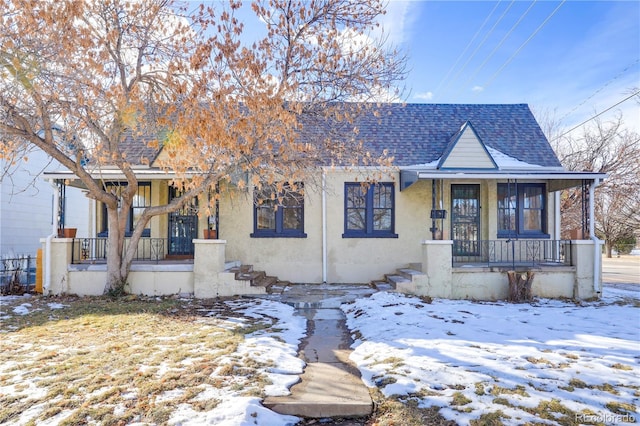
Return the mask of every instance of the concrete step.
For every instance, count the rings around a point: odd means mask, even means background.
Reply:
[[[292,415],[307,418],[324,418],[335,417],[339,418],[358,417],[365,417],[371,414],[373,406],[372,401],[367,389],[359,377],[340,367],[340,363],[309,363],[305,368],[301,381],[291,388],[292,395],[281,397],[267,397],[263,402],[264,406],[281,414]]]
[[[251,284],[253,286],[259,286],[267,288],[270,287],[278,282],[278,280],[276,277],[263,275],[265,276],[254,279]]]
[[[412,280],[408,279],[401,275],[394,274],[390,274],[385,276],[386,280],[394,289],[397,288],[397,284],[402,283],[410,283],[411,281]]]
[[[407,279],[411,281],[413,280],[413,276],[420,275],[425,275],[420,271],[409,268],[399,268],[401,269],[397,269],[397,273]]]

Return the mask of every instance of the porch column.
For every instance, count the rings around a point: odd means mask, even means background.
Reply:
[[[426,280],[418,284],[416,291],[419,295],[442,298],[450,298],[452,293],[452,247],[453,241],[449,240],[424,240],[422,243],[422,272],[426,275]]]
[[[43,288],[43,295],[47,296],[52,295],[59,295],[69,293],[69,266],[71,263],[73,238],[48,238],[40,240],[43,245],[43,251],[45,258],[43,263],[47,266],[46,275],[49,282]],[[50,248],[47,250],[47,245]]]
[[[571,259],[575,269],[574,291],[573,297],[577,300],[591,299],[595,297],[599,298],[601,294],[600,279],[601,281],[600,270],[594,264],[594,259],[592,255],[593,250],[599,250],[601,245],[596,242],[588,240],[573,240],[571,243]]]
[[[194,255],[194,297],[199,298],[213,298],[218,296],[219,292],[219,273],[225,271],[225,258],[226,240],[198,239],[193,240],[195,250]]]
[[[602,286],[601,277],[602,277],[601,262],[602,257],[601,250],[602,241],[598,239],[595,233],[595,190],[602,180],[596,177],[589,187],[589,234],[594,244],[593,251],[593,287],[592,287],[595,297],[601,297]]]

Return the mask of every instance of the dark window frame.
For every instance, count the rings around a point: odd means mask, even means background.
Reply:
[[[148,191],[148,205],[137,205],[136,200],[140,197],[136,194],[133,199],[129,210],[125,232],[125,237],[129,237],[132,235],[134,227],[134,212],[138,209],[144,210],[146,207],[150,207],[152,194],[151,189],[151,181],[138,182],[138,192],[141,188],[145,188],[145,192]],[[98,237],[108,237],[108,218],[106,205],[102,202],[102,232],[98,233]],[[128,186],[128,182],[119,182],[116,181],[112,182],[106,182],[104,187],[119,187],[124,188]],[[151,232],[150,227],[150,223],[148,223],[146,228],[143,230],[142,237],[150,237]]]
[[[272,206],[274,217],[274,228],[259,228],[258,219],[260,210],[269,208],[264,202],[260,202],[259,197],[268,192],[272,194],[270,190],[259,190],[254,188],[253,209],[253,231],[250,235],[251,238],[306,238],[304,218],[305,212],[304,192],[292,192],[286,191],[275,198]],[[286,228],[285,212],[291,210],[299,210],[298,214],[300,226],[297,228]],[[292,205],[287,205],[283,202],[296,200],[299,203]],[[295,185],[302,190],[304,186],[301,182]],[[265,201],[269,201],[272,199],[265,197]],[[285,196],[286,200],[281,198]]]
[[[545,183],[497,183],[497,209],[498,221],[497,238],[550,238],[547,228],[548,199]],[[527,208],[524,197],[527,188],[535,188],[540,190],[542,203],[541,207],[533,208]],[[540,229],[530,230],[525,230],[525,210],[540,210]],[[501,212],[507,212],[509,217],[513,215],[515,220],[514,229],[500,229],[501,223]],[[501,207],[500,204],[503,197],[501,194],[509,195],[509,192],[513,198],[506,206]]]
[[[343,238],[398,238],[398,234],[395,233],[395,184],[392,182],[381,182],[365,186],[361,183],[345,182],[344,187],[344,229]],[[390,210],[390,229],[375,229],[374,210]],[[364,210],[365,220],[364,229],[353,229],[349,228],[349,210]],[[358,206],[357,207],[349,206],[349,188],[356,188],[363,192],[364,202],[364,207]],[[380,188],[384,188],[389,190],[390,201],[391,207],[386,207],[376,206],[375,202],[376,198],[380,199],[380,193],[376,194],[376,190]]]

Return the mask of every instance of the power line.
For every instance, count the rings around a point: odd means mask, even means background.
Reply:
[[[591,117],[558,136],[551,141],[552,142],[557,140],[576,129],[581,126],[607,112],[619,105],[634,97],[635,96],[640,94],[640,90],[639,90],[625,98],[597,114]]]
[[[489,30],[485,36],[465,62],[462,67],[453,77],[448,83],[445,87],[446,89],[450,84],[451,82],[456,80],[457,78],[466,67],[473,58],[478,51],[484,44],[488,38],[493,32],[494,30],[502,20],[506,14],[512,7],[516,0],[512,0],[511,2],[491,28]]]
[[[447,73],[440,82],[435,90],[436,94],[438,92],[442,85],[447,80],[451,73],[455,68],[468,50],[489,20],[499,5],[501,1],[497,1],[493,8],[482,24],[476,32],[463,51],[458,57],[455,62],[448,71]]]
[[[592,94],[581,102],[580,104],[576,106],[564,115],[558,120],[560,122],[575,111],[600,92],[606,87],[618,78],[627,71],[633,66],[640,62],[640,58],[627,66],[619,73],[611,79],[598,89]]]
[[[563,0],[540,25],[527,39],[498,70],[494,73],[483,87],[485,88],[490,85],[497,76],[517,55],[526,45],[546,24],[555,14],[567,0]]]
[[[487,57],[470,77],[461,85],[459,87],[458,93],[483,69],[486,64],[493,56],[511,34],[515,29],[531,10],[535,4],[537,0],[534,0],[527,9],[509,30],[493,50]]]

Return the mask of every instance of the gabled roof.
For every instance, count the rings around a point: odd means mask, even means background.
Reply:
[[[459,168],[474,169],[497,169],[498,167],[495,161],[482,141],[478,136],[470,122],[468,120],[451,139],[447,147],[439,160],[437,168],[440,169]]]
[[[562,167],[560,163],[530,110],[526,104],[382,104],[377,108],[378,114],[368,113],[358,118],[355,123],[359,130],[358,136],[370,150],[379,155],[386,148],[394,158],[394,164],[398,166],[415,166],[439,161],[447,149],[451,141],[460,130],[461,123],[471,122],[477,136],[487,148],[491,148],[519,161],[533,165],[554,168]]]
[[[341,134],[346,137],[353,137],[353,126],[358,128],[357,137],[372,154],[379,156],[386,150],[393,157],[395,166],[417,166],[429,164],[436,164],[451,153],[464,129],[470,126],[478,140],[486,149],[491,159],[495,152],[526,164],[539,167],[559,168],[561,165],[530,110],[526,104],[405,104],[393,103],[379,105],[357,117],[353,124],[345,123],[333,124],[327,120],[301,118],[302,126],[300,138],[310,140],[331,134]],[[156,138],[149,135],[137,134],[133,136],[129,133],[119,146],[129,162],[135,165],[152,164],[161,150],[148,144]],[[140,161],[145,157],[149,162]]]

